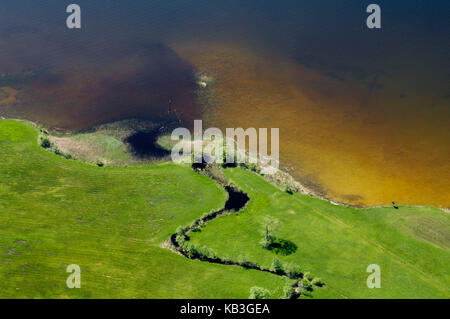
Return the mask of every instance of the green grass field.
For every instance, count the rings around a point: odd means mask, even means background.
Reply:
[[[227,194],[207,177],[194,173],[190,168],[168,163],[144,167],[102,168],[61,157],[46,151],[38,145],[38,130],[29,123],[11,120],[1,120],[0,125],[0,298],[248,298],[251,286],[259,286],[271,290],[273,299],[281,297],[283,287],[290,282],[285,278],[267,273],[187,259],[161,246],[180,224],[184,226],[211,210],[223,207]],[[284,263],[294,263],[323,280],[330,287],[317,289],[308,298],[449,298],[450,232],[450,215],[438,209],[425,207],[375,208],[362,210],[334,205],[322,200],[298,194],[290,195],[279,190],[248,170],[238,168],[225,170],[226,176],[250,196],[251,200],[242,212],[217,218],[191,236],[194,243],[213,248],[218,254],[236,259],[242,255],[268,268],[275,255]],[[265,215],[276,217],[283,224],[278,237],[297,247],[295,252],[286,256],[264,249],[259,245],[261,222]],[[82,268],[81,289],[66,288],[66,266],[77,263]],[[379,264],[381,268],[381,289],[369,289],[366,285],[366,267],[370,264]]]
[[[271,290],[274,297],[279,297],[285,279],[270,274],[233,267],[208,264],[198,261],[193,261],[160,247],[178,225],[187,224],[204,213],[223,206],[226,194],[209,179],[194,173],[190,168],[167,164],[143,168],[100,168],[60,157],[40,148],[37,142],[37,129],[25,122],[1,120],[0,128],[0,298],[248,298],[251,286],[262,286]],[[81,268],[81,289],[70,289],[66,287],[66,267],[70,264],[78,264]]]
[[[225,216],[212,221],[192,238],[193,243],[208,246],[220,254],[236,258],[241,254],[263,266],[269,267],[275,255],[284,263],[293,263],[299,265],[303,270],[323,279],[328,286],[341,295],[350,298],[450,298],[450,215],[438,209],[425,207],[373,208],[364,210],[333,205],[320,199],[298,194],[290,195],[279,190],[252,172],[239,168],[224,171],[230,180],[247,192],[251,199],[245,210],[237,214]],[[278,238],[294,243],[298,248],[293,254],[283,255],[284,251],[275,252],[262,248],[259,244],[261,237],[260,230],[264,216],[274,216],[283,224]],[[381,268],[381,288],[369,289],[366,284],[367,275],[366,269],[369,264],[378,264]],[[312,295],[317,298],[334,296],[323,290]]]

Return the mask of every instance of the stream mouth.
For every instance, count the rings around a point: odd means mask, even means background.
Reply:
[[[234,211],[236,212],[242,209],[246,205],[250,198],[249,198],[247,194],[234,188],[230,186],[224,186],[225,189],[228,193],[229,197],[225,204],[224,210],[227,211]]]
[[[228,185],[224,185],[225,183],[217,178],[217,176],[212,175],[208,176],[217,182],[226,190],[228,194],[228,198],[223,209],[217,212],[219,214],[226,211],[234,211],[236,212],[242,209],[250,199],[248,195],[240,190]],[[193,163],[190,167],[195,171],[203,171],[208,170],[208,164],[203,156],[201,163]],[[226,164],[226,167],[236,167],[235,162],[230,165]]]

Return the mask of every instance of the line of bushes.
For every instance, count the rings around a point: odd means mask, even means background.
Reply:
[[[291,263],[283,265],[279,259],[275,257],[272,262],[270,268],[263,267],[252,261],[246,256],[240,255],[235,262],[228,257],[219,257],[217,253],[211,248],[196,245],[189,242],[186,228],[178,227],[175,238],[179,252],[180,251],[188,258],[230,265],[237,265],[246,268],[259,270],[269,272],[280,276],[284,276],[296,280],[294,284],[284,287],[284,292],[283,297],[289,299],[296,298],[302,293],[313,291],[313,286],[322,287],[324,284],[320,278],[314,278],[309,272],[303,273],[299,266]],[[254,292],[253,295],[259,295]],[[187,228],[190,229],[189,225]]]
[[[282,298],[285,299],[296,299],[302,295],[306,295],[310,294],[313,290],[313,286],[320,286],[311,281],[307,278],[297,279],[294,284],[288,284],[283,287],[283,291]],[[269,299],[272,295],[270,291],[264,288],[260,287],[252,287],[250,290],[250,294],[249,299]]]
[[[41,130],[41,132],[45,135],[42,135],[39,137],[40,141],[40,146],[45,149],[52,152],[57,155],[61,156],[67,159],[73,159],[72,155],[67,153],[62,152],[55,144],[51,142],[49,138],[48,139],[47,134],[45,130]]]
[[[323,281],[319,278],[312,276],[310,272],[303,273],[298,265],[290,263],[285,265],[281,263],[281,262],[276,256],[272,262],[270,269],[277,274],[286,276],[292,279],[305,279],[310,282],[314,285],[320,287],[324,285]]]
[[[76,160],[76,158],[70,154],[69,153],[65,153],[59,149],[57,145],[54,143],[52,143],[48,136],[48,131],[41,126],[43,125],[39,125],[38,127],[40,131],[39,139],[39,143],[41,147],[55,154],[63,157],[66,159],[72,159]],[[105,165],[101,160],[97,160],[95,163],[98,167],[102,167]]]

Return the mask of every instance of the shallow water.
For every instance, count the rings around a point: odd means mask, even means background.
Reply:
[[[382,8],[382,31],[366,29],[364,4],[353,1],[290,1],[231,0],[225,1],[135,1],[127,4],[111,1],[80,1],[83,17],[81,31],[67,30],[65,26],[65,5],[56,0],[42,1],[19,0],[2,4],[0,11],[0,115],[26,118],[63,129],[80,129],[93,125],[126,118],[152,119],[177,116],[182,126],[191,126],[193,119],[204,118],[205,126],[232,127],[279,127],[282,164],[307,185],[338,201],[362,206],[388,204],[393,200],[398,203],[450,206],[450,149],[449,145],[450,93],[448,84],[450,79],[448,1],[378,1]],[[196,72],[206,72],[215,80],[204,92],[208,99],[196,100],[195,76]]]
[[[367,99],[367,89],[357,82],[344,84],[298,64],[294,61],[280,61],[261,57],[241,48],[207,46],[195,54],[189,50],[198,50],[199,46],[186,49],[186,54],[198,58],[194,63],[218,76],[214,88],[218,93],[215,106],[205,111],[206,126],[229,127],[230,123],[237,127],[280,127],[280,153],[282,161],[305,184],[335,200],[360,206],[389,204],[393,200],[400,203],[446,205],[450,204],[447,191],[449,180],[448,107],[436,107],[423,108],[421,103],[426,103],[422,97],[415,95],[409,99],[397,96],[394,92],[380,92],[374,99]],[[216,54],[216,50],[226,54]],[[201,52],[212,53],[205,56]]]

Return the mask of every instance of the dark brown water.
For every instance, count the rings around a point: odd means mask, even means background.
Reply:
[[[194,69],[190,64],[182,60],[175,52],[165,45],[160,43],[138,44],[131,41],[123,43],[119,51],[109,43],[93,53],[88,44],[83,44],[85,50],[81,56],[78,47],[74,54],[63,45],[52,44],[42,52],[32,52],[28,62],[23,66],[8,70],[7,61],[16,60],[12,57],[2,58],[3,70],[7,70],[3,80],[3,89],[14,90],[15,99],[4,100],[2,109],[11,116],[24,117],[43,123],[48,126],[69,129],[79,129],[102,123],[129,118],[150,119],[160,118],[172,114],[190,122],[200,116],[196,108],[192,93],[194,86]],[[54,60],[46,63],[47,55],[58,52]]]
[[[0,11],[0,115],[25,118],[63,129],[78,129],[101,123],[128,118],[156,120],[175,116],[183,126],[191,126],[193,119],[203,118],[206,126],[231,127],[279,127],[282,165],[290,168],[298,179],[335,200],[362,206],[388,204],[393,200],[402,203],[450,206],[449,122],[450,116],[449,1],[378,1],[382,8],[382,30],[370,30],[365,27],[365,1],[289,1],[236,1],[134,1],[130,3],[111,1],[78,1],[82,8],[83,19],[81,31],[67,30],[65,26],[65,4],[55,0],[43,1],[19,0],[2,4]],[[214,78],[214,83],[203,92],[209,97],[206,104],[198,104],[195,80],[195,72],[206,72]]]

